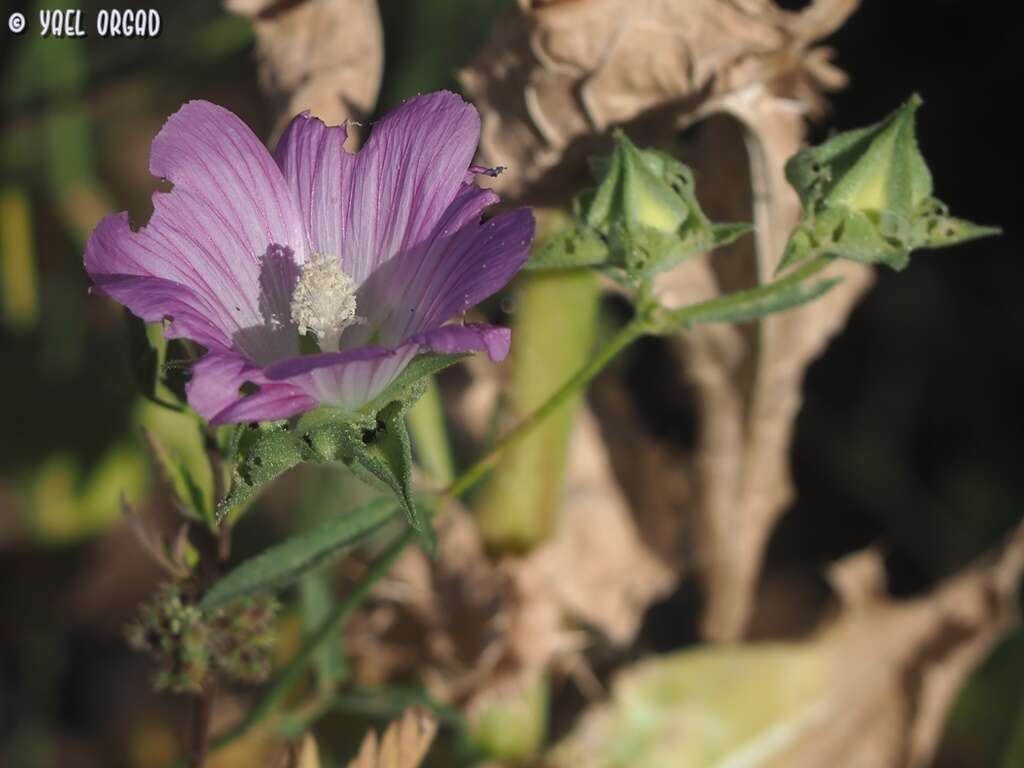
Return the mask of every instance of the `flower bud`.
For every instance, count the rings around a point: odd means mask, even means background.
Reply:
[[[799,195],[804,208],[804,219],[789,241],[780,268],[813,255],[823,254],[869,263],[883,263],[900,270],[907,265],[912,249],[950,245],[999,232],[950,217],[945,207],[932,197],[933,180],[916,141],[914,116],[922,101],[916,94],[888,118],[872,126],[841,133],[821,145],[801,151],[787,163],[786,176]]]
[[[580,219],[605,240],[609,253],[609,264],[623,269],[634,279],[670,268],[686,258],[724,243],[747,231],[745,227],[721,226],[713,225],[702,211],[696,198],[692,171],[669,155],[655,150],[640,150],[619,130],[613,133],[615,146],[611,157],[593,163],[599,186],[580,200]]]

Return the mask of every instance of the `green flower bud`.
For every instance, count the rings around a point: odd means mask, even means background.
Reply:
[[[798,153],[787,164],[786,175],[802,201],[805,217],[788,243],[780,268],[812,256],[824,254],[869,263],[882,263],[899,270],[906,266],[912,249],[950,245],[999,232],[995,229],[979,226],[949,216],[946,207],[932,197],[932,177],[916,142],[914,115],[922,102],[916,94],[884,121],[868,127],[841,133],[824,143]]]
[[[661,233],[676,234],[689,213],[685,190],[693,186],[692,173],[682,164],[665,154],[654,150],[639,150],[622,131],[614,131],[615,147],[611,157],[594,162],[594,172],[599,184],[587,208],[584,220],[595,229],[606,230],[617,224],[634,231],[646,228]]]
[[[668,269],[689,257],[730,241],[748,231],[747,226],[715,225],[705,216],[696,198],[693,174],[685,165],[669,155],[656,150],[640,150],[619,130],[612,133],[616,145],[610,157],[596,161],[593,168],[599,187],[580,198],[578,215],[584,225],[603,239],[608,251],[607,265],[621,268],[634,280]]]

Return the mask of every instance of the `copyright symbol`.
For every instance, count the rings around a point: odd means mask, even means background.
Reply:
[[[8,21],[8,26],[11,32],[15,34],[19,34],[25,29],[26,21],[24,14],[17,12],[10,14]]]

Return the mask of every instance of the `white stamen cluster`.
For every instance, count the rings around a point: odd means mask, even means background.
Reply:
[[[302,266],[300,275],[291,299],[291,319],[298,327],[299,334],[314,333],[322,351],[336,351],[342,333],[348,326],[362,322],[356,315],[356,294],[354,282],[342,269],[340,259],[334,255],[323,253],[314,253]]]

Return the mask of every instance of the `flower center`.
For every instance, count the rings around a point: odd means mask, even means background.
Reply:
[[[341,334],[348,327],[365,321],[356,315],[356,293],[353,279],[342,270],[340,259],[333,255],[324,253],[315,253],[302,265],[301,272],[291,299],[291,319],[297,326],[300,334],[314,333],[322,351],[337,351]]]

